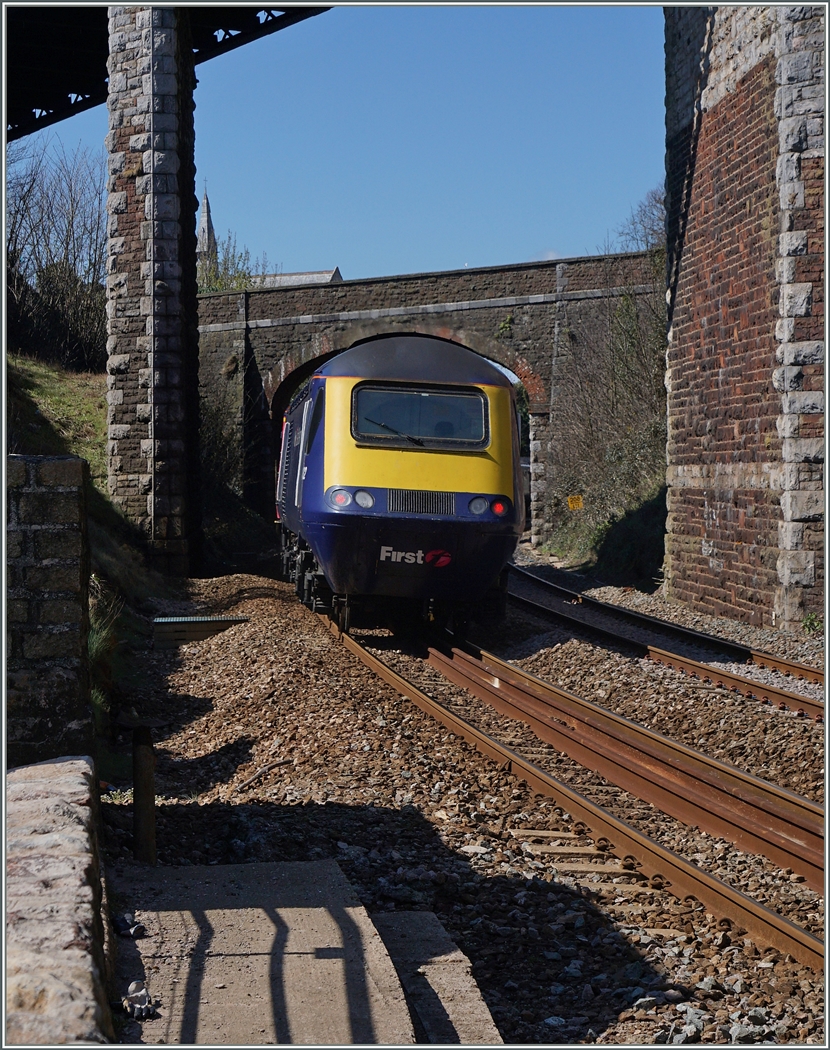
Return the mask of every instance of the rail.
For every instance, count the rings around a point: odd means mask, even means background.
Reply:
[[[633,610],[613,605],[571,590],[543,579],[513,563],[509,567],[512,574],[531,581],[536,585],[563,595],[568,600],[602,612],[608,615],[670,634],[679,639],[721,651],[737,661],[751,662],[762,667],[778,670],[786,674],[819,684],[824,685],[824,671],[799,662],[787,660],[720,637],[700,632]]]
[[[504,768],[525,780],[532,789],[549,797],[587,827],[595,841],[602,842],[609,852],[629,858],[641,876],[649,879],[654,889],[664,889],[681,900],[691,896],[708,908],[710,912],[740,925],[760,942],[775,948],[817,971],[824,969],[824,944],[817,937],[648,838],[562,783],[516,752],[480,730],[459,715],[443,707],[368,651],[353,638],[341,632],[333,622],[327,620],[331,631],[360,660],[397,691]]]
[[[822,892],[824,883],[824,809],[817,803],[716,760],[546,682],[484,651],[453,648],[449,655],[431,647],[428,661],[450,680],[510,717],[519,718],[529,724],[538,738],[554,746],[580,764],[686,824],[725,838],[748,852],[764,855],[779,865],[802,874],[813,889]]]
[[[714,666],[634,639],[568,613],[564,610],[551,608],[525,597],[510,593],[510,601],[536,615],[559,620],[578,625],[580,629],[601,639],[632,646],[653,661],[759,700],[770,703],[780,709],[789,709],[820,721],[824,719],[824,703]],[[549,585],[533,576],[534,584],[544,589]]]

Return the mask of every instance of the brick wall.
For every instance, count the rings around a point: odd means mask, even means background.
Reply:
[[[412,331],[454,339],[511,368],[525,384],[531,405],[532,536],[537,544],[547,537],[549,523],[545,494],[555,430],[549,421],[558,393],[554,377],[563,322],[586,333],[602,329],[598,321],[623,290],[653,295],[654,276],[648,256],[642,252],[616,255],[351,281],[334,284],[211,294],[199,297],[200,345],[200,381],[203,398],[227,405],[237,420],[237,452],[245,474],[246,497],[266,515],[273,511],[273,457],[278,438],[272,431],[269,411],[279,421],[289,392],[319,358],[346,348],[356,341],[379,333]]]
[[[823,264],[823,112],[817,114],[817,8],[738,7],[666,9],[669,344],[667,359],[669,512],[665,570],[667,596],[711,612],[759,623],[797,627],[807,611],[819,611],[823,602],[823,563],[817,494],[823,489],[823,407],[820,394],[823,378],[821,275]],[[800,77],[795,90],[782,86],[792,76]]]
[[[72,457],[7,457],[7,753],[9,766],[17,766],[62,755],[90,753],[92,741],[92,720],[89,699],[87,656],[89,563],[86,537],[84,492],[89,470],[86,461]]]

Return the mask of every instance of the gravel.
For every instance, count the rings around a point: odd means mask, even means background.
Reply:
[[[667,601],[658,592],[647,594],[629,587],[613,587],[600,584],[588,576],[578,575],[559,568],[554,559],[533,549],[528,541],[523,541],[517,548],[514,560],[517,564],[557,584],[607,603],[621,606],[680,625],[687,628],[726,639],[754,649],[819,668],[824,666],[824,634],[807,634],[774,630],[697,612],[684,605]]]
[[[536,1044],[591,1042],[614,1044],[754,1041],[823,1044],[823,979],[787,957],[757,947],[739,930],[726,931],[699,907],[653,891],[634,898],[622,892],[603,903],[587,895],[571,880],[552,881],[551,865],[520,844],[538,830],[567,834],[574,826],[563,813],[403,699],[355,660],[295,598],[290,587],[256,576],[189,581],[181,602],[158,603],[158,615],[226,612],[251,618],[212,638],[170,651],[136,651],[133,683],[122,706],[167,724],[156,730],[157,842],[161,866],[336,857],[369,911],[433,909],[467,956],[505,1042]],[[104,798],[106,864],[131,864],[131,805],[126,783]],[[800,921],[820,925],[820,900],[795,881],[791,890]],[[522,624],[508,624],[500,636],[507,645],[528,641]],[[719,859],[724,869],[741,868],[742,856],[728,846]],[[703,852],[698,837],[685,828],[688,850]],[[600,682],[609,672],[593,665],[587,673]],[[761,886],[769,873],[761,863],[756,876]],[[794,738],[806,752],[813,738]],[[806,723],[781,719],[801,732]],[[693,693],[677,702],[690,706]],[[730,719],[734,705],[721,708]]]

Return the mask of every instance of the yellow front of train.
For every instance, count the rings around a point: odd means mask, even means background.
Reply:
[[[348,373],[348,353],[314,377],[324,380],[322,425],[303,468],[302,529],[333,592],[338,595],[433,599],[455,603],[478,602],[495,587],[524,527],[524,511],[515,402],[511,383],[495,367],[465,347],[435,339],[447,348],[442,359],[428,342],[429,352],[411,363],[402,353],[386,364],[361,356],[353,374],[329,374],[329,367]],[[427,337],[409,337],[424,345]]]

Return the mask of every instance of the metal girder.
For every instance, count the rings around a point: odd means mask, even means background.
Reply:
[[[107,97],[109,40],[107,6],[101,5],[84,7],[7,5],[5,9],[5,47],[7,140],[18,139],[82,111],[104,103]],[[286,8],[231,6],[227,7],[183,7],[178,10],[189,17],[195,63],[200,63],[326,11],[329,7],[302,7]]]

